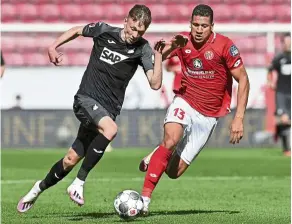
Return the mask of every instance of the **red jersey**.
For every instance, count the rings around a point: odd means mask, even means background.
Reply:
[[[190,32],[186,36],[190,39],[184,48],[180,48],[174,51],[169,57],[178,56],[180,60],[182,69],[181,87],[179,93],[176,94],[185,100],[195,109],[205,116],[216,117],[222,117],[230,112],[230,107],[232,91],[232,76],[230,72],[232,69],[240,67],[243,63],[237,48],[229,38],[213,32],[207,42],[199,49],[195,49],[192,42],[192,38]]]

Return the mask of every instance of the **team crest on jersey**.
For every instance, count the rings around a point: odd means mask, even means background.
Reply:
[[[113,51],[112,51],[109,49],[105,47],[104,48],[101,54],[100,59],[101,60],[107,63],[112,65],[122,61],[128,59],[128,57],[117,52]]]
[[[208,60],[212,60],[214,57],[214,53],[211,51],[206,51],[204,54],[205,58]]]
[[[236,56],[240,53],[239,52],[238,48],[234,45],[233,44],[230,48],[230,52],[231,56],[235,57]]]
[[[194,68],[195,68],[199,69],[203,67],[202,63],[200,59],[197,58],[193,60],[193,64]]]

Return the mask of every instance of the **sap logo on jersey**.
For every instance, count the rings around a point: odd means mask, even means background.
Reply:
[[[100,59],[101,60],[105,62],[107,62],[107,63],[112,65],[117,63],[126,59],[128,59],[128,57],[117,52],[113,51],[112,51],[109,49],[105,47],[104,48],[101,54]]]

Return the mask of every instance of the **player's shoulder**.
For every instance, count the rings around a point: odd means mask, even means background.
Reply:
[[[218,33],[214,33],[214,41],[215,39],[214,43],[222,45],[223,44],[233,43],[232,42],[232,40],[228,37],[222,34]]]
[[[149,42],[148,41],[148,40],[142,37],[141,36],[140,40],[135,43],[134,44],[136,48],[140,47],[140,48],[149,50],[153,50],[152,49]]]

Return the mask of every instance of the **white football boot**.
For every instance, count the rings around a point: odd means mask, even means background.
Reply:
[[[144,206],[141,213],[143,216],[148,216],[149,214],[149,207],[151,200],[149,197],[146,197],[142,196],[143,200]]]
[[[40,179],[39,181],[37,181],[28,193],[22,198],[20,200],[18,203],[17,208],[18,212],[22,213],[26,212],[31,209],[34,204],[36,201],[38,197],[42,192],[40,188],[39,189],[39,185],[41,181]]]
[[[67,189],[67,193],[68,193],[71,200],[76,203],[80,206],[84,205],[83,189],[84,181],[80,180],[77,177],[73,182]]]

